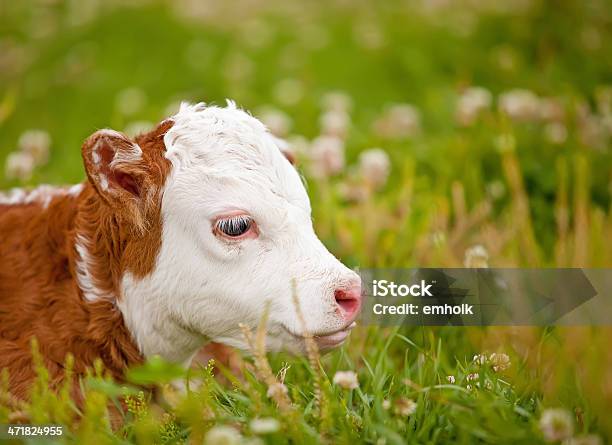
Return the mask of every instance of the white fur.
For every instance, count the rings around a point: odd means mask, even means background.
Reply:
[[[93,301],[100,299],[113,299],[113,295],[103,291],[96,286],[90,270],[91,266],[91,259],[88,246],[89,242],[83,235],[77,235],[75,244],[75,248],[80,258],[76,262],[76,278],[80,289],[81,289],[86,300]]]
[[[22,204],[25,200],[28,194],[22,189],[18,188],[14,188],[7,193],[0,193],[0,205],[11,205]]]
[[[142,157],[142,150],[140,146],[132,141],[130,141],[130,150],[122,150],[114,153],[112,162],[110,166],[111,168],[122,162],[131,162],[140,160]],[[102,129],[97,132],[97,134],[113,138],[119,138],[127,141],[126,136],[112,129]],[[92,152],[92,160],[94,165],[98,166],[102,159],[98,150],[102,141],[98,140],[94,146]]]
[[[238,326],[240,322],[254,328],[260,320],[267,301],[270,305],[267,346],[272,350],[286,349],[297,352],[303,350],[302,331],[292,299],[292,282],[295,282],[300,305],[311,333],[323,335],[343,329],[347,323],[338,313],[334,295],[335,289],[353,286],[360,282],[358,276],[329,253],[314,233],[309,200],[299,175],[281,153],[275,140],[258,120],[229,102],[226,108],[183,104],[164,140],[172,168],[163,192],[162,207],[163,231],[161,247],[153,273],[141,280],[127,273],[122,280],[122,297],[118,303],[127,325],[145,356],[156,354],[177,362],[188,362],[204,341],[213,340],[241,348],[247,347]],[[258,238],[229,243],[213,235],[212,222],[219,216],[232,211],[245,211],[253,217],[259,230]]]
[[[106,175],[102,174],[99,174],[99,179],[100,185],[103,191],[107,191],[109,187],[108,181]]]
[[[83,188],[83,184],[77,184],[70,187],[57,187],[49,185],[41,185],[31,190],[27,190],[16,188],[11,190],[6,194],[0,193],[0,205],[16,205],[39,204],[46,209],[55,197],[67,195],[78,196]]]
[[[68,188],[68,194],[70,194],[72,196],[77,196],[81,193],[84,188],[84,184],[82,183],[78,183],[80,184],[76,184]]]

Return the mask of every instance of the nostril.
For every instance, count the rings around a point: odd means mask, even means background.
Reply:
[[[351,317],[353,315],[359,310],[361,302],[359,301],[361,300],[360,289],[356,289],[346,290],[339,289],[335,291],[334,296],[337,303],[347,317]]]

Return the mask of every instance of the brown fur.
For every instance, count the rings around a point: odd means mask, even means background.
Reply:
[[[54,197],[46,209],[40,203],[0,205],[0,368],[8,368],[11,393],[18,398],[26,398],[34,375],[30,346],[31,337],[37,338],[44,362],[49,369],[51,382],[58,383],[61,379],[65,357],[70,352],[75,358],[75,373],[82,374],[99,356],[113,377],[121,379],[126,366],[141,362],[142,357],[133,341],[113,300],[85,301],[77,283],[75,267],[79,256],[75,249],[75,239],[78,234],[86,238],[92,261],[91,271],[97,287],[119,298],[119,280],[124,272],[129,271],[140,277],[147,275],[153,268],[161,243],[161,191],[171,165],[164,157],[163,136],[173,123],[165,121],[151,132],[136,139],[143,152],[142,159],[130,165],[118,164],[116,172],[130,175],[140,186],[140,196],[134,196],[124,190],[104,192],[100,188],[90,156],[96,135],[86,141],[83,147],[83,154],[89,179],[79,196],[63,195]],[[115,175],[115,169],[104,173]]]

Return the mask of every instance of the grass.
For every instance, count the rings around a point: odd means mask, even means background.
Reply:
[[[339,1],[302,3],[298,6],[268,2],[234,3],[200,8],[193,2],[136,2],[129,7],[107,2],[0,2],[0,163],[4,163],[24,131],[39,127],[51,135],[51,158],[27,179],[0,177],[0,187],[78,182],[84,178],[78,147],[96,128],[111,127],[120,130],[142,121],[156,122],[167,115],[166,108],[180,99],[222,102],[227,96],[257,113],[265,106],[280,110],[291,119],[290,136],[318,137],[325,93],[341,89],[353,101],[346,138],[346,167],[337,175],[316,179],[306,152],[300,154],[313,206],[315,229],[326,245],[348,265],[363,267],[463,266],[467,249],[481,243],[487,250],[491,267],[611,267],[612,253],[610,122],[610,9],[605,1],[530,1],[499,9],[485,2],[427,7],[418,2],[393,1],[349,5]],[[224,425],[243,436],[227,440],[273,443],[544,443],[539,421],[547,408],[561,408],[570,413],[576,436],[595,434],[607,441],[612,437],[612,424],[606,414],[612,406],[612,355],[609,350],[610,329],[602,327],[499,328],[417,327],[385,328],[357,327],[346,346],[320,359],[261,354],[254,332],[254,357],[243,357],[241,379],[226,370],[213,379],[211,366],[187,372],[157,360],[131,372],[129,386],[109,382],[99,368],[82,382],[86,402],[80,413],[65,392],[57,396],[48,391],[42,366],[30,403],[13,401],[0,383],[0,424],[25,418],[36,423],[58,422],[67,426],[64,443],[203,443],[206,433],[222,435]],[[563,117],[517,120],[498,110],[504,93],[515,88],[529,89],[542,98],[555,98]],[[411,103],[421,116],[417,131],[395,138],[376,130],[376,124],[391,103]],[[359,172],[359,154],[371,147],[382,147],[391,159],[391,174],[384,187],[376,189]],[[483,86],[494,98],[468,126],[457,121],[457,104],[467,86]],[[507,353],[512,364],[504,371],[473,361],[476,354]],[[126,397],[128,409],[119,429],[110,427],[107,407]],[[349,391],[332,382],[337,370],[356,372],[359,386]],[[178,393],[166,384],[178,378],[202,383],[185,394]],[[280,423],[276,432],[260,434],[256,420],[272,418]],[[162,397],[155,401],[137,385],[154,383]],[[549,136],[560,125],[565,132],[561,139]],[[360,199],[347,199],[346,191],[359,193]]]
[[[280,422],[279,430],[264,436],[267,443],[317,443],[321,442],[342,443],[446,443],[544,443],[538,425],[542,407],[565,406],[576,416],[576,432],[601,431],[607,427],[598,414],[605,409],[601,394],[601,380],[587,382],[602,372],[601,361],[595,365],[584,351],[568,351],[566,342],[577,333],[556,330],[448,328],[374,329],[357,331],[348,347],[323,359],[322,367],[313,368],[307,359],[275,357],[269,363],[287,388],[290,406],[269,395],[270,381],[261,377],[262,365],[259,359],[245,361],[244,380],[224,372],[229,384],[213,377],[211,366],[190,371],[187,379],[202,386],[184,395],[165,384],[184,375],[180,368],[155,360],[129,374],[135,384],[157,383],[163,396],[155,403],[135,386],[114,384],[101,375],[91,375],[83,383],[86,401],[79,423],[72,416],[76,411],[65,394],[58,398],[48,391],[42,374],[32,396],[33,402],[11,412],[0,412],[4,416],[25,412],[30,420],[37,423],[61,422],[68,426],[65,440],[71,443],[180,443],[188,437],[189,443],[201,443],[205,432],[214,426],[227,425],[239,431],[247,438],[255,436],[253,419],[274,418]],[[498,348],[502,343],[512,362],[506,370],[496,372],[490,362],[473,361],[472,353]],[[126,395],[128,409],[122,427],[113,432],[104,416],[106,403]],[[360,386],[352,391],[330,383],[336,370],[356,370]],[[603,349],[605,337],[600,331],[582,332],[581,339],[595,339]],[[408,417],[403,410],[408,400],[416,402],[416,410]],[[577,374],[585,378],[583,387],[578,383]],[[518,349],[509,349],[507,343],[513,343]]]

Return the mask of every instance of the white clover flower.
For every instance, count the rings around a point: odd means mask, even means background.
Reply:
[[[374,122],[374,131],[381,137],[393,139],[412,137],[418,134],[421,128],[421,118],[418,109],[412,105],[408,104],[397,104],[388,108],[382,116]]]
[[[417,404],[414,400],[402,397],[395,402],[395,410],[396,414],[406,417],[410,416],[415,413],[417,408]]]
[[[486,355],[487,354],[475,354],[472,361],[480,366],[486,363],[488,359]]]
[[[348,132],[350,125],[350,116],[344,111],[330,110],[322,114],[320,118],[320,125],[322,134],[345,138]]]
[[[539,424],[540,429],[546,441],[551,442],[555,442],[570,438],[573,435],[574,429],[573,419],[571,414],[567,410],[558,408],[560,409],[548,409],[544,410],[540,419]]]
[[[31,179],[33,171],[35,167],[35,160],[29,153],[21,152],[12,152],[7,156],[5,167],[5,174],[8,179],[17,179],[23,181]]]
[[[456,383],[456,379],[455,376],[452,375],[448,375],[446,378],[446,379],[450,384],[454,384]]]
[[[352,107],[352,101],[351,97],[347,94],[343,92],[339,91],[334,91],[327,93],[323,96],[321,101],[323,109],[327,111],[336,111],[348,113]]]
[[[474,381],[479,379],[479,374],[477,373],[471,373],[467,375],[466,380],[469,381]]]
[[[345,161],[344,150],[345,152],[344,142],[339,138],[332,136],[320,136],[312,142],[309,154],[311,174],[315,177],[322,178],[328,177],[332,175],[340,173],[345,167]]]
[[[267,397],[275,399],[280,396],[282,396],[288,394],[288,388],[283,383],[277,382],[269,386],[268,390],[267,391]]]
[[[489,360],[492,365],[492,369],[496,372],[500,372],[508,369],[511,365],[510,357],[504,353],[492,353],[489,358]]]
[[[488,268],[488,262],[489,256],[487,251],[485,247],[481,245],[476,245],[469,248],[465,251],[464,266],[467,268]],[[485,360],[486,362],[486,355]]]
[[[372,148],[362,152],[359,157],[359,168],[361,175],[366,182],[373,185],[376,188],[380,188],[384,186],[387,181],[390,172],[391,164],[388,154],[383,150],[379,148]]]
[[[125,116],[132,115],[142,110],[147,101],[147,97],[143,90],[135,87],[131,87],[123,90],[118,93],[115,100],[118,111]]]
[[[135,121],[130,123],[124,128],[123,132],[129,137],[133,138],[141,134],[147,133],[153,128],[154,124],[148,121]]]
[[[280,423],[277,419],[273,418],[255,418],[249,424],[250,428],[253,433],[262,435],[274,433],[280,430]]]
[[[550,143],[555,144],[563,144],[567,139],[567,130],[564,124],[557,122],[553,122],[546,125],[544,129],[544,133],[546,138]]]
[[[531,91],[523,89],[514,89],[500,95],[498,103],[499,109],[506,114],[512,119],[518,121],[537,121],[540,117],[540,100],[536,94]]]
[[[257,116],[273,135],[282,138],[288,136],[292,124],[291,119],[287,114],[280,110],[273,108],[266,107],[258,112]]]
[[[457,104],[456,113],[456,117],[459,123],[466,126],[474,123],[481,112],[491,107],[492,99],[492,94],[487,89],[480,87],[470,87],[460,97]]]
[[[359,384],[357,376],[355,372],[351,371],[337,371],[333,378],[333,383],[345,389],[350,389],[350,390],[358,388]]]
[[[36,165],[42,165],[48,162],[51,143],[51,137],[46,131],[42,130],[32,129],[24,132],[20,137],[18,141],[18,146],[21,151],[30,155],[33,159]]]
[[[235,429],[227,426],[215,426],[207,432],[204,438],[204,445],[236,445],[240,444],[241,440],[241,436],[239,432]]]

